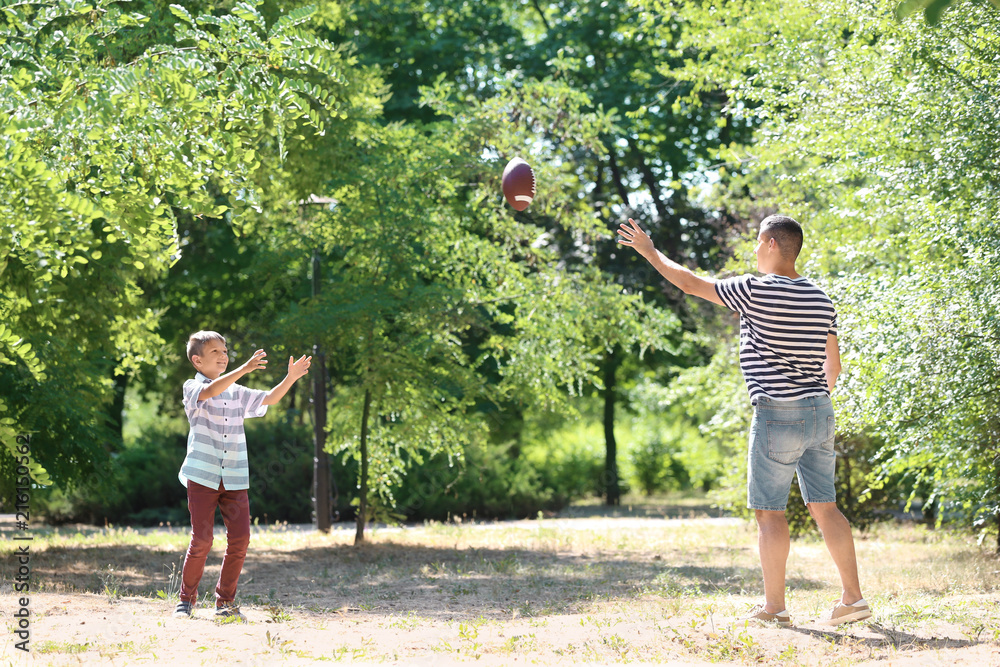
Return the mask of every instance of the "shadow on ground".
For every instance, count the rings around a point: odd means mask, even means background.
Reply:
[[[280,550],[251,548],[243,570],[239,596],[245,604],[278,604],[316,612],[345,608],[377,613],[465,618],[551,615],[584,611],[592,602],[690,596],[742,594],[760,589],[759,569],[716,563],[712,559],[725,559],[725,547],[676,550],[654,555],[561,553],[515,548],[442,548],[384,542],[356,547],[343,545]],[[78,547],[51,547],[33,559],[34,576],[42,591],[90,592],[117,595],[168,596],[178,590],[183,554],[173,549],[126,545]],[[221,555],[218,549],[211,554],[201,585],[202,594],[211,593],[220,568]],[[799,589],[820,589],[825,583],[799,578],[788,583]]]
[[[794,631],[833,644],[841,645],[862,646],[875,649],[893,648],[907,650],[922,650],[927,649],[936,650],[962,648],[976,645],[982,642],[941,637],[922,637],[896,629],[883,626],[877,623],[868,623],[865,627],[872,632],[881,636],[865,636],[856,634],[843,628],[836,630],[822,630],[798,627],[790,628]]]
[[[628,517],[639,518],[696,519],[730,517],[731,513],[705,502],[664,503],[648,502],[628,503],[617,506],[611,506],[599,504],[585,505],[574,505],[566,508],[555,514],[560,518],[613,518]]]

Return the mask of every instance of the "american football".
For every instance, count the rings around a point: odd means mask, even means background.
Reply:
[[[528,163],[519,157],[515,157],[509,161],[504,170],[502,178],[502,190],[509,204],[517,211],[523,211],[532,201],[536,192],[534,172]]]

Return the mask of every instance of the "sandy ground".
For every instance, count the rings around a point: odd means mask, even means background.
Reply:
[[[707,621],[682,613],[665,619],[652,601],[632,619],[613,608],[606,613],[557,615],[545,618],[514,618],[477,625],[458,614],[429,618],[345,610],[336,612],[293,611],[290,619],[274,623],[267,608],[245,608],[246,624],[219,624],[202,608],[189,621],[171,618],[167,602],[140,598],[122,598],[111,605],[105,596],[94,594],[65,595],[41,594],[33,598],[33,652],[27,658],[19,656],[8,641],[1,659],[18,664],[44,665],[89,664],[122,665],[139,663],[209,665],[218,663],[254,665],[307,664],[322,661],[436,666],[473,662],[484,665],[532,664],[567,665],[628,663],[639,664],[711,664],[696,655],[711,652],[709,646],[755,642],[762,655],[787,655],[792,664],[967,665],[1000,665],[1000,645],[970,642],[958,628],[938,626],[911,633],[896,632],[872,623],[837,631],[808,622],[789,629],[746,627],[736,619],[721,617]],[[750,655],[745,650],[729,660],[720,657],[715,664],[740,664]],[[38,652],[46,640],[58,644],[58,650]],[[10,597],[4,597],[5,609],[10,609]]]
[[[671,555],[618,553],[612,544],[599,551],[578,550],[565,536],[576,531],[606,531],[612,534],[659,530],[661,525],[679,533],[733,523],[732,519],[667,520],[593,517],[547,521],[535,548],[505,545],[488,524],[432,534],[432,540],[418,529],[382,529],[367,547],[350,547],[345,526],[332,536],[311,536],[308,529],[287,528],[288,538],[255,539],[240,583],[245,623],[218,623],[203,602],[191,619],[172,619],[174,600],[167,591],[176,580],[167,574],[179,561],[175,544],[113,543],[102,546],[52,546],[34,555],[34,575],[44,591],[31,594],[31,653],[17,651],[12,614],[17,608],[9,563],[4,564],[5,583],[0,598],[8,631],[0,655],[3,664],[29,665],[230,664],[249,665],[339,663],[358,664],[449,665],[458,663],[569,665],[614,664],[970,665],[1000,667],[999,628],[916,619],[913,623],[876,620],[835,630],[818,624],[809,613],[794,614],[795,628],[746,626],[738,616],[756,597],[743,592],[743,582],[757,575],[742,565],[668,565]],[[989,612],[983,618],[1000,617],[1000,594],[939,596],[940,604]],[[687,592],[672,597],[646,592],[640,584],[666,572]],[[216,581],[223,542],[219,533],[202,585]],[[525,526],[537,530],[538,522],[500,523],[506,537]],[[732,562],[748,562],[745,546],[732,546]],[[690,559],[698,556],[689,547],[682,553]],[[801,578],[796,585],[808,589],[810,583]]]

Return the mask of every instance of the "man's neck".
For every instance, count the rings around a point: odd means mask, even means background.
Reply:
[[[781,266],[773,267],[768,271],[766,273],[788,278],[795,280],[802,277],[795,269],[794,265],[789,266],[787,265]]]

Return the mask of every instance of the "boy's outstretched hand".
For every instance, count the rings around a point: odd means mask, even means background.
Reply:
[[[277,403],[284,396],[295,381],[307,374],[311,363],[311,356],[308,357],[304,355],[295,361],[293,356],[289,357],[287,376],[281,382],[268,392],[267,396],[263,401],[263,405],[272,405]]]
[[[307,357],[304,355],[295,361],[293,356],[289,356],[288,371],[287,376],[294,381],[306,375],[311,365],[311,356]]]
[[[265,369],[267,364],[266,353],[263,349],[258,349],[253,354],[249,360],[242,365],[240,369],[245,373],[248,373],[260,369]]]

